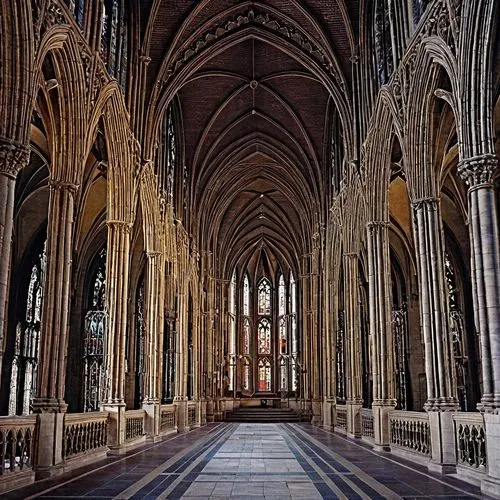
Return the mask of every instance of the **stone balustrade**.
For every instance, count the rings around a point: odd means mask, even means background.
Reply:
[[[373,440],[375,436],[374,431],[374,418],[372,410],[364,407],[361,411],[361,429],[362,437],[369,440]]]
[[[162,405],[160,412],[160,429],[161,433],[171,431],[176,429],[176,411],[174,405]]]
[[[108,435],[108,412],[90,412],[86,413],[65,414],[64,431],[63,457],[68,458],[108,448],[107,447]]]
[[[455,435],[457,455],[457,463],[458,467],[463,467],[476,472],[486,473],[487,469],[487,455],[484,416],[480,413],[462,413],[458,412],[453,415],[453,419],[455,430]]]
[[[392,411],[389,415],[390,443],[391,448],[398,448],[430,458],[431,452],[431,437],[429,419],[427,413],[420,412]]]
[[[145,432],[145,410],[130,410],[125,413],[126,428],[125,429],[125,441],[131,441],[144,436]]]
[[[345,405],[337,405],[336,408],[336,428],[342,430],[347,431],[347,406]]]
[[[33,443],[36,424],[36,416],[28,416],[24,417],[0,417],[0,448],[1,454],[0,475],[14,474],[32,468],[32,459]]]
[[[190,427],[196,424],[196,408],[195,404],[189,404],[188,407],[188,426]]]

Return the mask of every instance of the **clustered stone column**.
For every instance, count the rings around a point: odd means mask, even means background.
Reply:
[[[106,399],[103,405],[103,409],[110,412],[110,430],[109,435],[110,447],[118,449],[125,439],[125,420],[124,416],[125,408],[124,392],[125,388],[125,351],[127,320],[129,275],[130,243],[130,234],[131,224],[125,221],[111,220],[107,222],[108,228],[108,234],[106,274],[106,295],[108,318],[106,349],[106,370],[107,376]]]
[[[146,354],[145,358],[146,372],[143,407],[147,414],[147,421],[146,432],[152,436],[158,436],[160,431],[160,396],[162,361],[163,335],[163,308],[161,302],[163,296],[162,292],[163,268],[163,254],[159,252],[147,252],[147,274],[145,292],[146,319],[145,330]]]
[[[361,432],[362,384],[361,375],[361,366],[360,349],[361,341],[360,336],[359,313],[358,267],[358,253],[346,253],[343,255],[344,265],[344,281],[345,313],[346,363],[346,384],[347,392],[346,396],[347,412],[347,434],[353,437],[361,437]]]
[[[0,379],[3,373],[2,367],[5,339],[5,335],[7,328],[7,313],[6,315],[11,252],[11,245],[13,226],[13,215],[15,192],[15,184],[17,173],[29,163],[30,151],[28,147],[8,140],[0,137],[0,200],[3,200],[0,204]]]
[[[177,411],[177,428],[178,432],[186,432],[189,430],[187,426],[188,409],[187,408],[187,384],[188,362],[187,317],[187,293],[183,287],[178,293],[177,297],[178,305],[177,312],[175,362],[175,379],[174,383],[175,391],[174,401]]]
[[[488,475],[482,482],[482,490],[484,494],[496,495],[500,488],[500,462],[497,457],[500,446],[500,278],[500,247],[497,205],[495,190],[492,180],[494,171],[498,168],[498,159],[493,155],[483,155],[462,160],[459,166],[459,173],[469,186],[468,196],[469,208],[471,251],[471,267],[473,286],[475,326],[480,336],[483,390],[480,408],[484,413],[484,417],[488,442],[487,449]]]
[[[57,474],[62,466],[62,443],[64,415],[67,406],[64,400],[66,365],[66,355],[68,341],[72,260],[73,230],[75,198],[77,186],[67,181],[49,180],[50,191],[46,251],[46,266],[45,293],[42,307],[40,365],[37,393],[33,401],[33,412],[38,413],[39,439],[36,462],[37,474],[40,477]]]
[[[390,308],[391,300],[390,288],[391,282],[389,252],[389,222],[384,221],[380,222],[371,222],[367,225],[368,267],[370,318],[370,335],[372,347],[371,355],[373,383],[373,402],[372,406],[374,418],[375,448],[385,449],[389,444],[389,428],[388,413],[395,408],[394,367],[393,340],[391,324],[392,317]]]
[[[427,401],[424,407],[429,413],[429,421],[431,430],[432,460],[429,468],[441,472],[452,471],[456,465],[454,430],[451,412],[458,410],[458,404],[452,371],[451,347],[447,314],[442,227],[439,199],[431,197],[413,202],[415,241],[418,264],[422,330],[425,344],[425,363],[427,383]]]

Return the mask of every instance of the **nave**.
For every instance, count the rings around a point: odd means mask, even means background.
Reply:
[[[443,476],[428,472],[426,468],[398,457],[374,451],[362,441],[349,439],[308,424],[212,423],[187,434],[178,434],[154,444],[147,444],[122,456],[110,456],[101,462],[91,464],[68,475],[41,481],[5,495],[4,499],[43,498],[175,499],[181,498],[204,499],[311,499],[454,498],[482,498],[478,488],[457,479],[453,475]]]

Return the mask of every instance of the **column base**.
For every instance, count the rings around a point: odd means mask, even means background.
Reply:
[[[40,467],[35,467],[34,472],[35,470],[35,480],[39,480],[51,478],[56,477],[66,472],[62,463],[60,464],[49,467],[42,466]]]
[[[147,399],[142,404],[142,408],[146,413],[145,431],[148,439],[154,437],[152,438],[159,436],[160,432],[161,411],[161,407],[159,399]]]
[[[173,403],[176,408],[177,416],[177,433],[185,433],[189,432],[188,419],[188,414],[187,399],[183,399],[179,398],[178,400],[174,399],[174,403]]]
[[[481,480],[481,493],[490,497],[500,499],[500,480],[495,478],[488,477],[488,478]]]
[[[456,455],[455,432],[453,417],[454,412],[450,411],[432,411],[428,412],[431,440],[431,460],[428,465],[429,470],[443,474],[456,473]]]
[[[380,401],[372,403],[372,408],[374,432],[374,449],[377,451],[390,451],[389,419],[389,413],[395,409],[395,402],[391,400],[386,401]]]
[[[353,400],[347,400],[347,436],[351,438],[361,438],[362,435],[361,430],[361,415],[362,401],[357,399]]]

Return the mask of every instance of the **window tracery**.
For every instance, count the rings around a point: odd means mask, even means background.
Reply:
[[[37,391],[37,373],[40,348],[42,307],[46,265],[46,240],[40,251],[35,253],[35,257],[30,271],[26,297],[26,307],[24,320],[19,322],[16,327],[14,346],[14,354],[12,364],[9,401],[9,414],[14,415],[19,412],[23,414],[29,414],[31,402]]]
[[[265,278],[259,283],[258,290],[258,315],[271,315],[271,286],[269,281]]]
[[[236,286],[237,288],[236,279],[236,271],[234,269],[229,287],[229,316],[230,324],[228,344],[229,363],[228,384],[228,391],[234,391],[234,386],[236,350]]]
[[[142,278],[137,292],[136,301],[135,332],[136,330],[136,357],[135,355],[136,379],[137,384],[136,391],[136,407],[139,407],[144,398],[144,381],[146,368],[145,367],[145,333],[144,300],[144,278]]]
[[[83,390],[84,412],[98,411],[105,396],[105,368],[104,364],[106,349],[106,339],[107,317],[105,301],[106,295],[106,251],[104,247],[96,256],[94,262],[94,271],[90,280],[89,301],[89,308],[85,316],[84,322],[83,381]]]

